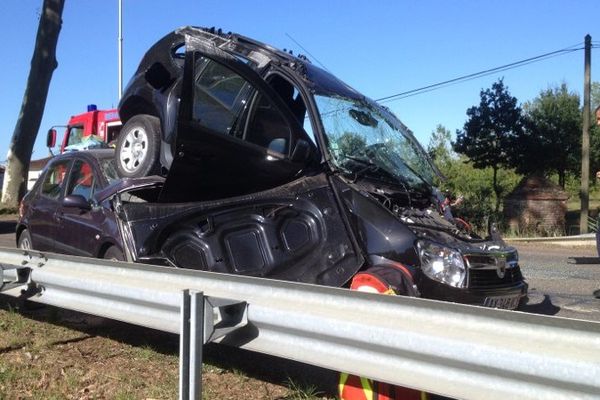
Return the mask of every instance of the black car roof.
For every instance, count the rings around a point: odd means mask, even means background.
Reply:
[[[144,73],[156,62],[160,63],[176,75],[181,73],[182,69],[181,59],[182,55],[176,51],[185,43],[186,35],[211,43],[217,47],[238,57],[242,57],[250,62],[249,66],[260,72],[271,65],[279,65],[294,74],[301,77],[305,83],[315,91],[323,93],[333,93],[356,99],[365,97],[331,73],[312,64],[308,58],[301,54],[296,55],[242,35],[230,32],[225,33],[220,29],[189,26],[184,26],[169,33],[159,40],[146,52],[139,65],[136,74]]]
[[[70,159],[77,158],[85,158],[92,159],[92,158],[97,160],[101,159],[114,158],[114,149],[110,148],[111,149],[93,149],[77,151],[69,151],[62,154],[58,155],[51,160],[51,162],[58,160]]]
[[[157,41],[146,53],[142,59],[138,68],[137,73],[144,71],[153,63],[159,60],[164,64],[168,65],[165,58],[175,56],[174,51],[184,44],[186,35],[190,36],[211,42],[216,46],[236,54],[247,58],[259,64],[262,63],[251,55],[259,52],[263,57],[266,56],[270,62],[289,63],[298,62],[303,64],[310,63],[307,57],[301,55],[295,56],[292,54],[278,49],[269,45],[236,33],[229,32],[225,33],[220,29],[189,26],[183,26],[169,33]]]

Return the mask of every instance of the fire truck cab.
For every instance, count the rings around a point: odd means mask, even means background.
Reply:
[[[122,125],[117,109],[98,110],[96,106],[92,104],[87,106],[87,112],[76,115],[70,117],[60,148],[61,153],[67,150],[85,149],[85,143],[92,137],[101,142],[109,143],[117,138]],[[57,134],[55,129],[61,126],[54,126],[48,131],[47,140],[47,146],[51,148],[55,147]]]

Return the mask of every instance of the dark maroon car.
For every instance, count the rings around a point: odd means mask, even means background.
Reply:
[[[16,235],[17,247],[22,248],[83,256],[125,260],[123,246],[116,218],[109,198],[125,186],[132,187],[131,181],[125,182],[119,179],[114,164],[114,150],[110,149],[69,152],[53,158],[41,174],[32,190],[26,195],[20,205]]]

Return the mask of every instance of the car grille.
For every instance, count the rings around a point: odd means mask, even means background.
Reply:
[[[511,268],[507,268],[503,278],[499,277],[496,269],[469,269],[469,281],[468,288],[486,288],[498,286],[498,287],[510,285],[522,281],[523,279],[519,266],[517,265]]]

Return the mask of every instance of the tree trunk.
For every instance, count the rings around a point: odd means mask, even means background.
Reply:
[[[559,185],[563,190],[565,189],[566,181],[566,172],[563,170],[558,172],[559,178]]]
[[[7,156],[7,166],[3,183],[1,200],[3,207],[17,207],[26,190],[27,177],[29,165],[35,141],[41,122],[52,75],[57,66],[56,55],[56,47],[62,23],[62,14],[64,6],[64,0],[44,0],[37,33],[34,51],[30,70],[19,116],[12,137]]]
[[[496,165],[492,166],[493,170],[493,189],[496,197],[495,202],[495,213],[498,214],[500,206],[500,193],[501,191],[499,186],[498,188],[497,180],[497,176],[498,168]]]

